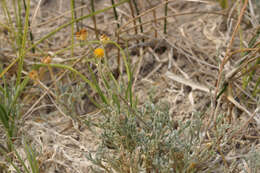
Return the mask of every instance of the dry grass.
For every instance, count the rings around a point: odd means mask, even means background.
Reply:
[[[32,69],[37,70],[38,76],[34,80],[30,80],[19,96],[16,108],[19,115],[15,124],[17,129],[15,137],[8,141],[4,126],[0,124],[0,150],[3,154],[0,158],[0,172],[16,172],[14,164],[24,173],[24,168],[18,155],[25,160],[25,166],[30,167],[27,144],[31,150],[35,151],[35,159],[39,167],[39,172],[67,172],[71,173],[96,172],[253,172],[260,172],[260,121],[259,82],[260,78],[259,57],[259,37],[260,5],[257,1],[245,0],[245,4],[236,1],[226,9],[222,9],[216,1],[180,1],[176,0],[160,1],[137,1],[138,13],[133,2],[122,4],[116,8],[118,20],[115,19],[115,12],[111,9],[75,23],[74,27],[65,27],[35,46],[36,52],[26,51],[23,62],[22,79],[25,79]],[[66,1],[46,1],[31,1],[30,31],[33,36],[33,40],[28,39],[24,46],[26,50],[43,37],[64,24],[72,21],[71,4]],[[18,37],[2,10],[0,26],[0,82],[2,89],[7,82],[11,95],[15,93],[17,66],[16,60],[19,56],[17,42],[13,41]],[[109,36],[110,40],[116,42],[125,52],[132,74],[132,93],[127,89],[129,78],[121,52],[112,42],[103,45],[97,38],[103,34]],[[94,11],[89,2],[75,0],[75,17],[79,18]],[[103,104],[102,95],[94,89],[79,74],[86,78],[97,83],[110,104]],[[111,1],[99,0],[95,2],[95,12],[111,6]],[[93,54],[95,49],[104,46],[106,59],[96,59]],[[75,33],[83,28],[87,29],[87,40],[76,40]],[[51,57],[51,64],[40,65],[41,61],[48,56]],[[1,89],[2,105],[7,97]],[[71,69],[62,67],[63,64],[78,71],[73,74]],[[10,15],[13,20],[15,14],[12,10]],[[131,94],[126,99],[124,94],[129,92]],[[165,16],[165,7],[167,3],[167,16]],[[93,104],[92,99],[99,105]],[[12,4],[8,1],[7,6]],[[112,81],[117,79],[118,83]],[[253,38],[257,39],[252,43]],[[165,25],[167,30],[165,35]],[[4,74],[2,70],[7,70]]]

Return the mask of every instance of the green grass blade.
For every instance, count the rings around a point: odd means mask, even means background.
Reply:
[[[17,100],[24,89],[28,83],[29,82],[29,78],[28,75],[18,87],[16,90],[16,92],[11,104],[9,112],[10,111],[11,111],[14,107],[17,102]]]
[[[29,19],[30,9],[30,5],[28,5],[28,8],[26,10],[24,26],[23,33],[22,41],[19,52],[19,62],[17,76],[16,84],[16,88],[20,85],[22,73],[24,60],[25,52],[26,48],[24,47],[26,47],[27,35],[29,28]],[[27,4],[30,4],[30,0],[27,0]]]
[[[133,0],[134,6],[138,17],[140,14],[139,10],[136,0]],[[138,19],[140,24],[140,30],[142,34],[144,32],[142,24],[142,20],[140,16]],[[144,41],[144,40],[143,39],[143,41]]]
[[[25,145],[25,149],[28,161],[29,161],[30,165],[31,168],[33,173],[39,173],[39,165],[38,165],[36,157],[34,152],[31,147],[30,148],[26,142]]]
[[[1,104],[0,105],[0,118],[1,122],[7,131],[9,128],[9,118],[5,107]]]
[[[119,29],[120,28],[120,24],[118,22],[118,16],[117,12],[116,7],[113,7],[113,11],[114,13],[115,19],[117,22],[117,28]],[[111,0],[112,7],[113,6],[114,6],[115,3],[114,0]]]
[[[30,173],[30,172],[26,165],[25,164],[24,160],[22,159],[18,152],[14,149],[14,151],[19,161],[22,165],[23,167],[26,172],[26,173]],[[11,161],[12,166],[15,168],[16,167]],[[17,169],[16,168],[16,170],[17,170]]]
[[[88,63],[87,66],[91,75],[93,83],[97,92],[101,98],[103,102],[107,105],[109,105],[109,103],[106,96],[104,94],[99,86],[99,85],[96,78],[95,73],[94,75],[93,71],[89,65]]]

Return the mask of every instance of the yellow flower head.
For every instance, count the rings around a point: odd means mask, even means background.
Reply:
[[[35,80],[39,79],[38,78],[38,72],[35,70],[31,70],[33,71],[29,72],[29,75],[30,79]]]
[[[103,34],[100,36],[100,41],[104,44],[106,44],[110,39],[107,35]]]
[[[80,41],[85,40],[86,40],[87,36],[87,30],[85,29],[81,29],[80,31],[76,32],[75,36],[76,34],[76,39],[78,40],[82,40]]]
[[[45,64],[50,64],[51,62],[51,57],[49,56],[45,57],[40,61]]]
[[[102,48],[96,48],[94,51],[94,53],[95,57],[99,58],[103,58],[104,56],[104,49]]]

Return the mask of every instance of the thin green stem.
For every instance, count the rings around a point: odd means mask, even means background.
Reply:
[[[74,23],[82,20],[104,12],[109,10],[114,7],[116,7],[120,5],[129,1],[130,0],[123,0],[113,6],[108,7],[101,10],[96,11],[93,13],[81,17],[62,25],[46,35],[39,40],[35,42],[32,46],[25,51],[25,53],[29,51],[33,48],[35,47],[42,42],[55,34],[64,28]],[[0,75],[0,79],[8,70],[9,69],[20,59],[18,58],[16,58],[9,66],[4,69]]]
[[[256,35],[253,36],[249,42],[248,47],[250,48],[254,47],[257,40],[260,35],[260,28],[259,28],[256,34]],[[256,70],[253,70],[250,74],[250,75],[245,76],[244,79],[243,88],[246,88],[251,80],[252,80],[253,76],[254,75]],[[245,52],[241,55],[245,56],[248,55],[250,51],[246,51],[248,52]],[[259,64],[260,63],[260,59],[257,59],[256,64]]]
[[[117,12],[116,7],[113,7],[113,8],[115,19],[117,22],[117,27],[119,30],[120,26],[120,25],[118,21],[118,16]],[[114,6],[115,2],[114,4],[114,0],[111,0],[112,6]]]
[[[4,0],[1,1],[2,5],[2,10],[4,11],[5,15],[6,16],[7,16],[8,25],[6,26],[11,26],[11,29],[9,30],[14,30],[14,24],[13,24],[11,16],[8,7],[7,9],[6,1]],[[16,10],[14,10],[14,13],[16,13]],[[15,16],[16,18],[16,15]]]
[[[7,9],[7,5],[5,0],[3,0],[1,1],[2,5],[2,9],[4,12],[7,19],[7,24],[5,26],[7,27],[5,27],[8,31],[8,33],[10,33],[11,38],[15,39],[13,40],[18,40],[19,36],[17,36],[17,34],[15,30],[15,28],[16,28],[11,16],[9,9],[8,7]],[[13,5],[15,17],[16,20],[15,21],[17,26],[18,17],[17,16],[17,10],[15,5],[14,4],[15,3],[14,0],[13,0]],[[17,50],[17,44],[14,43],[16,42],[12,42],[12,46],[13,50]]]
[[[32,33],[31,28],[29,32],[30,36],[30,40],[33,45],[33,43],[34,37]],[[23,0],[23,3],[25,11],[26,11],[27,7],[25,0]],[[33,48],[32,51],[32,53],[35,53],[35,48]],[[30,27],[30,21],[28,21],[29,29]]]
[[[81,20],[80,24],[80,28],[84,27],[83,26],[83,22]],[[82,7],[85,3],[84,2],[84,0],[81,0],[81,5]],[[80,16],[83,16],[83,8],[81,8],[81,11],[80,14],[81,12]],[[78,30],[79,32],[79,27]]]
[[[59,68],[66,69],[74,73],[80,77],[81,77],[81,79],[85,82],[90,85],[91,88],[95,91],[96,91],[96,89],[92,82],[89,80],[82,74],[75,69],[69,66],[61,64],[36,64],[36,66],[44,66],[49,67],[47,66]]]
[[[140,14],[139,9],[137,4],[136,1],[137,0],[133,0],[134,6],[138,17]],[[143,33],[143,30],[141,17],[139,17],[138,20],[139,20],[141,33]]]
[[[26,50],[25,45],[26,47],[27,35],[29,27],[29,19],[30,5],[28,5],[28,8],[26,10],[25,20],[24,25],[22,41],[21,46],[19,52],[19,62],[17,76],[16,84],[16,88],[20,85],[22,73],[24,58]],[[30,4],[30,0],[27,0],[27,4]]]
[[[22,26],[23,28],[22,23],[22,19],[21,4],[20,5],[21,1],[18,1],[17,4],[18,10],[18,14],[16,14],[17,16],[16,23],[17,21],[18,30],[17,45],[19,45],[19,48],[21,46],[22,42],[22,37],[23,33]],[[14,8],[15,10],[16,8],[16,4],[13,5],[15,5]]]
[[[52,36],[64,28],[74,23],[82,20],[93,16],[104,12],[109,10],[114,7],[116,7],[124,3],[130,1],[128,0],[123,0],[118,3],[112,6],[105,8],[101,10],[95,11],[95,12],[81,17],[62,25],[46,35],[36,42],[31,47],[26,50],[26,52],[30,50],[34,47],[41,43],[43,41]]]
[[[137,0],[133,0],[134,6],[138,17],[140,14],[139,9],[137,4],[136,1]],[[139,17],[138,20],[139,20],[141,33],[145,32],[143,30],[143,29],[141,17]],[[143,41],[144,41],[144,40],[143,39]]]
[[[21,83],[17,89],[11,104],[10,109],[8,113],[9,115],[10,113],[10,112],[14,107],[17,102],[18,99],[24,89],[28,83],[29,79],[28,75]]]
[[[131,0],[128,2],[131,12],[132,18],[134,19],[135,17],[133,6],[131,2]],[[136,26],[136,21],[137,20],[133,20],[135,33],[137,35],[138,34],[138,30]],[[137,44],[139,42],[137,39]],[[119,32],[118,33],[119,35]]]

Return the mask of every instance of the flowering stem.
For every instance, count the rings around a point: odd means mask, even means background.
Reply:
[[[107,11],[112,8],[120,5],[124,3],[130,1],[128,0],[123,0],[118,3],[112,6],[105,8],[101,10],[96,11],[93,13],[89,14],[85,16],[82,16],[74,20],[62,25],[46,35],[37,41],[30,47],[28,49],[24,50],[24,54],[34,48],[39,44],[43,42],[45,40],[52,36],[64,28],[76,22],[78,22],[82,20],[93,16],[103,12]],[[9,66],[4,69],[0,75],[0,78],[15,64],[19,61],[19,58],[16,58]]]

